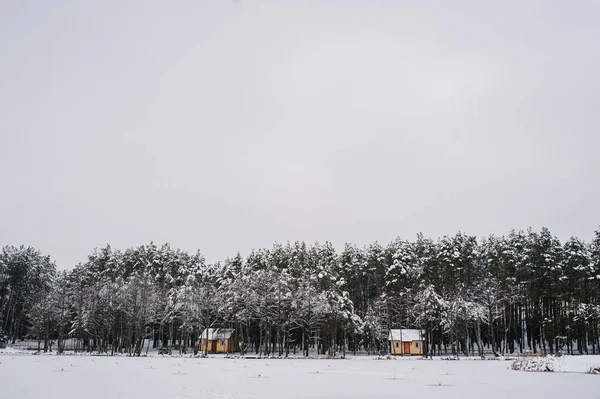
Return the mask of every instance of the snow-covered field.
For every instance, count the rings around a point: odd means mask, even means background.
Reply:
[[[287,360],[265,359],[242,359],[175,357],[142,357],[138,358],[65,355],[61,356],[2,353],[0,357],[0,399],[53,398],[117,399],[250,398],[270,399],[289,398],[445,398],[526,399],[545,398],[600,398],[600,376],[573,372],[557,373],[529,373],[510,370],[510,361],[461,360],[457,361],[408,359],[388,360],[376,360],[372,357],[357,357],[345,360],[307,359]],[[583,356],[576,359],[564,359],[564,364],[573,364],[585,371],[585,363],[600,363],[600,356]]]

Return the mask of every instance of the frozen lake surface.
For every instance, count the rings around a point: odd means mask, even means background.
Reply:
[[[44,398],[49,399],[119,399],[250,398],[272,399],[287,398],[452,398],[516,399],[557,398],[600,399],[600,376],[580,373],[529,373],[510,370],[510,361],[461,360],[457,361],[405,359],[391,360],[376,360],[372,357],[357,357],[345,360],[305,359],[286,360],[272,359],[241,359],[174,357],[125,357],[28,355],[5,353],[0,355],[0,399]],[[600,357],[581,357],[575,363],[597,362]]]

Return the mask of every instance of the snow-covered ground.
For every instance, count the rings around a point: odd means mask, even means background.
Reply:
[[[600,376],[580,373],[529,373],[510,370],[510,361],[472,360],[447,361],[438,359],[424,361],[413,358],[399,358],[395,360],[376,360],[372,357],[358,357],[343,360],[309,359],[286,360],[266,359],[242,359],[175,357],[127,357],[35,355],[5,352],[0,354],[0,399],[48,398],[124,399],[245,398],[277,399],[282,398],[439,398],[531,399],[540,398],[600,398]],[[600,356],[582,356],[562,359],[565,369],[571,363],[585,371],[585,363],[600,363]]]
[[[565,356],[554,359],[555,371],[560,372],[573,372],[584,373],[589,372],[590,368],[592,367],[596,368],[600,367],[600,356]],[[599,388],[598,398],[600,398],[600,390]]]

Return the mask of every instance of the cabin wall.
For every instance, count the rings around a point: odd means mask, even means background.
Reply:
[[[199,349],[201,352],[205,351],[206,348],[208,349],[208,352],[215,352],[216,350],[216,346],[217,342],[214,340],[208,340],[208,346],[207,348],[206,345],[206,338],[201,338],[200,343],[200,345]]]
[[[394,355],[400,355],[404,354],[409,355],[423,355],[423,340],[415,341],[410,341],[410,352],[404,352],[403,354],[403,349],[404,345],[402,341],[398,340],[390,340],[390,353]]]
[[[417,341],[411,341],[410,350],[410,354],[413,355],[422,355],[423,353],[423,341],[421,340]]]
[[[222,353],[226,353],[231,351],[232,347],[232,343],[231,339],[227,338],[228,339],[220,339],[216,340],[216,352]]]

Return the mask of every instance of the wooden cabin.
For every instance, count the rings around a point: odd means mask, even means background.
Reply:
[[[423,350],[424,342],[422,330],[414,329],[392,329],[390,331],[388,339],[390,343],[390,353],[394,355],[423,355]]]
[[[232,352],[234,349],[233,338],[232,340],[234,329],[220,328],[208,328],[203,331],[200,340],[200,345],[199,350],[202,352],[206,351],[210,353],[225,353]]]

